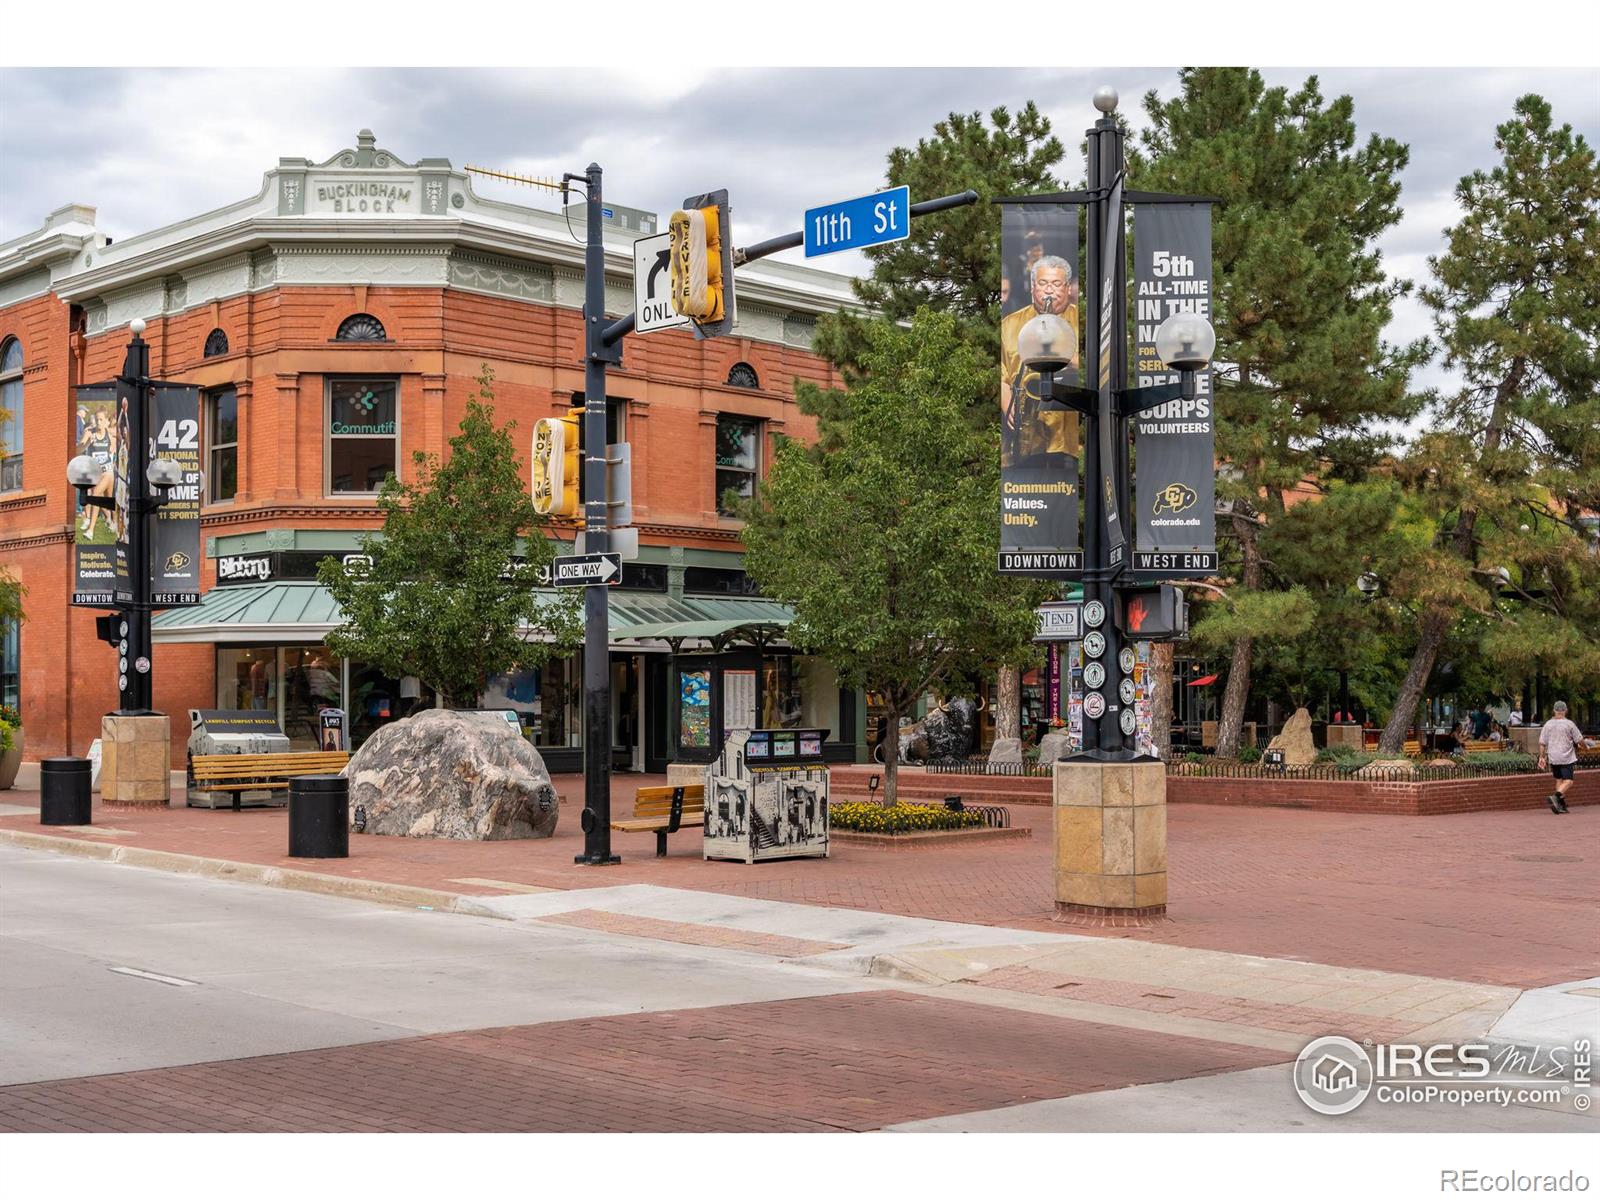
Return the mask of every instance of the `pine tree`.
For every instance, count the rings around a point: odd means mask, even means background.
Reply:
[[[1404,144],[1374,135],[1358,149],[1352,102],[1347,95],[1325,104],[1315,76],[1294,92],[1266,87],[1258,72],[1237,67],[1180,71],[1180,94],[1165,102],[1153,91],[1144,100],[1151,125],[1130,161],[1130,178],[1138,188],[1218,197],[1213,220],[1217,393],[1218,498],[1234,576],[1227,604],[1212,604],[1194,626],[1201,644],[1227,643],[1230,656],[1217,753],[1236,752],[1249,693],[1254,645],[1259,637],[1282,635],[1282,621],[1299,607],[1282,596],[1291,581],[1264,570],[1260,541],[1264,528],[1284,516],[1290,490],[1335,476],[1356,477],[1377,461],[1388,445],[1382,423],[1413,416],[1418,401],[1407,392],[1408,370],[1422,358],[1421,345],[1395,350],[1381,340],[1394,298],[1408,288],[1385,277],[1375,240],[1400,218],[1398,174],[1409,158]]]
[[[1429,261],[1434,281],[1421,295],[1432,310],[1446,366],[1460,372],[1461,386],[1432,406],[1430,427],[1407,460],[1410,480],[1436,521],[1436,536],[1388,583],[1419,610],[1416,647],[1380,744],[1387,753],[1400,750],[1445,640],[1466,617],[1482,623],[1481,649],[1513,676],[1544,672],[1558,682],[1594,689],[1600,682],[1600,556],[1592,520],[1600,506],[1600,177],[1594,152],[1569,124],[1555,127],[1549,103],[1530,94],[1515,102],[1513,118],[1496,129],[1500,165],[1463,177],[1455,192],[1464,216],[1446,232],[1446,252]]]
[[[414,675],[451,703],[474,705],[488,677],[520,666],[535,666],[572,653],[581,642],[581,615],[572,599],[546,603],[539,593],[541,579],[554,557],[555,545],[545,537],[511,439],[512,425],[494,425],[492,376],[486,366],[478,394],[469,400],[446,460],[416,452],[413,479],[402,483],[392,474],[384,481],[377,503],[384,519],[381,537],[365,536],[361,546],[372,562],[365,568],[326,558],[319,566],[319,579],[341,608],[344,623],[327,636],[328,646],[339,654],[373,663],[392,676]]]

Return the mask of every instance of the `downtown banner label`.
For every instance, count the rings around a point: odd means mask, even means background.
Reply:
[[[1008,204],[1002,208],[1001,359],[1001,511],[1000,572],[1049,578],[1075,577],[1082,569],[1079,529],[1078,416],[1068,409],[1044,410],[1042,377],[1021,362],[1029,346],[1043,346],[1069,364],[1056,375],[1064,385],[1079,382],[1080,283],[1078,265],[1078,208],[1069,204]]]
[[[1131,571],[1150,578],[1204,578],[1217,572],[1214,512],[1215,452],[1213,373],[1209,368],[1198,373],[1195,399],[1175,399],[1134,417],[1135,469],[1135,545]],[[1212,320],[1213,289],[1210,205],[1198,204],[1135,205],[1134,228],[1135,271],[1134,286],[1135,337],[1132,382],[1135,387],[1179,382],[1179,375],[1162,364],[1155,347],[1156,330],[1173,312],[1194,311]]]

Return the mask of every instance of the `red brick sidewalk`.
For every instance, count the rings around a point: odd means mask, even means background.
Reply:
[[[729,1131],[744,1132],[871,1130],[899,1122],[1265,1065],[1287,1059],[1284,1053],[896,992],[868,993],[517,1026],[0,1088],[0,1131],[435,1132]]]
[[[1176,805],[1169,810],[1171,921],[1148,931],[1112,931],[1105,936],[1131,936],[1195,947],[1526,987],[1600,975],[1596,914],[1600,909],[1600,810],[1464,814],[1413,821],[1381,816]],[[541,841],[471,843],[354,836],[349,860],[290,860],[283,810],[212,811],[193,808],[95,813],[98,841],[476,894],[510,890],[460,879],[489,880],[562,889],[643,883],[778,900],[1024,928],[1052,928],[1049,809],[1014,807],[1014,823],[1035,828],[1033,839],[902,852],[839,845],[831,858],[746,865],[702,862],[697,829],[673,835],[668,859],[656,860],[651,835],[613,835],[623,864],[606,868],[578,867],[571,861],[583,843],[576,821],[581,780],[557,777],[566,804],[555,838]],[[619,778],[616,811],[631,812],[630,790],[650,777]],[[43,832],[34,816],[0,817],[0,827]],[[37,797],[8,793],[15,802]]]

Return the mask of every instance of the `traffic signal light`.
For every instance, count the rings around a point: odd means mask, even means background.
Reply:
[[[579,421],[583,410],[579,409],[562,416],[540,419],[535,424],[533,438],[533,498],[536,510],[544,515],[573,516],[579,512],[582,457],[579,434]]]
[[[674,311],[691,319],[697,336],[703,338],[730,332],[734,318],[733,255],[727,193],[725,189],[686,199],[683,209],[674,212],[669,222],[670,246],[671,295]]]

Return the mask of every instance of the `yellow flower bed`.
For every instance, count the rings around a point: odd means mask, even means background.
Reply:
[[[829,804],[829,820],[832,828],[884,834],[948,830],[983,826],[983,815],[975,811],[952,811],[941,806],[897,804],[890,806],[867,802]]]

